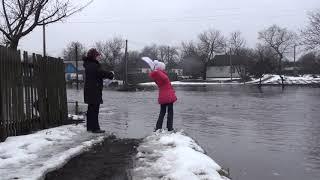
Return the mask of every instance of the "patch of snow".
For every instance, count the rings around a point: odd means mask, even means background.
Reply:
[[[320,80],[319,82],[318,78],[315,78],[311,75],[304,75],[302,76],[297,77],[293,76],[283,76],[284,80],[284,84],[294,85],[294,84],[298,85],[302,85],[311,84],[320,83]],[[263,84],[283,84],[279,75],[266,74],[261,78],[262,85]],[[258,84],[260,80],[260,79],[255,79],[252,81],[246,83],[248,84]]]
[[[47,172],[60,168],[72,158],[81,153],[93,145],[102,141],[105,137],[105,135],[98,135],[90,133],[87,133],[86,128],[82,125],[68,125],[40,131],[33,134],[22,136],[10,137],[4,142],[0,143],[0,169],[1,179],[5,180],[14,179],[21,179],[28,180],[43,179]]]
[[[162,130],[156,132],[150,136],[145,138],[138,148],[138,153],[136,157],[135,167],[132,174],[134,180],[149,180],[160,179],[183,180],[224,180],[229,179],[222,176],[217,172],[222,169],[216,162],[206,155],[204,151],[194,140],[187,136],[182,131],[173,133]]]
[[[262,82],[264,83],[268,83],[266,84],[270,83],[274,83],[274,82],[278,83],[278,81],[282,81],[281,80],[280,76],[276,75],[267,75],[270,77],[266,80]]]
[[[73,120],[84,120],[85,119],[84,115],[76,115],[68,114],[68,117]]]
[[[273,76],[269,74],[267,74],[263,75],[263,77],[261,79],[262,82],[267,80],[268,79],[273,77]],[[245,82],[248,84],[252,84],[259,83],[260,82],[260,78],[256,79],[251,80],[253,81]]]

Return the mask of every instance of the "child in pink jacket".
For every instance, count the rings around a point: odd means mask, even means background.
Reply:
[[[162,129],[163,120],[166,113],[166,111],[168,111],[167,120],[167,127],[168,131],[172,131],[173,129],[173,104],[177,99],[175,92],[175,91],[172,86],[167,74],[165,71],[165,64],[161,62],[156,61],[155,65],[155,69],[148,75],[155,81],[159,89],[159,94],[158,101],[160,105],[160,112],[158,120],[156,126],[156,130],[161,129]]]

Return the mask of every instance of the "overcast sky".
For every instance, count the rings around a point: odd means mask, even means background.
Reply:
[[[252,47],[257,43],[257,32],[273,24],[277,24],[284,27],[297,31],[302,28],[307,24],[307,13],[320,7],[320,0],[216,0],[95,0],[89,7],[77,14],[71,17],[63,23],[51,24],[47,26],[47,51],[49,55],[56,56],[61,56],[63,48],[69,43],[73,41],[78,41],[85,44],[88,47],[92,47],[96,41],[105,40],[115,36],[119,36],[129,40],[129,49],[141,49],[144,45],[149,45],[153,43],[171,45],[180,45],[181,41],[196,39],[199,33],[210,28],[214,28],[222,31],[224,35],[228,36],[232,31],[240,30],[246,39],[249,46]],[[38,53],[42,53],[42,28],[38,28],[29,35],[24,38],[21,42],[19,48],[25,50]]]

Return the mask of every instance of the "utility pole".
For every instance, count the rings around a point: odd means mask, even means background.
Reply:
[[[78,45],[79,44],[75,43],[75,54],[76,68],[76,79],[77,83],[76,81],[77,89],[78,91],[79,89],[79,81],[78,66]]]
[[[296,73],[296,46],[297,46],[295,43],[294,48],[294,66],[293,69],[295,75]]]
[[[232,52],[230,47],[229,61],[230,65],[230,75],[231,81],[233,79],[233,75],[232,72],[233,71],[232,66],[232,59],[231,52]]]
[[[128,62],[127,57],[128,59],[127,52],[128,44],[128,40],[126,40],[125,51],[125,78],[124,83],[126,87],[128,84]]]
[[[46,57],[46,34],[45,21],[43,21],[43,57]]]
[[[170,61],[170,46],[168,46],[167,49],[167,62],[168,64],[166,65],[170,65],[168,66],[172,65]],[[171,68],[173,67],[168,67]]]

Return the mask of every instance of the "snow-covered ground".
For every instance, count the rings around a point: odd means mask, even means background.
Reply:
[[[133,180],[156,180],[160,179],[183,180],[226,180],[229,178],[222,176],[217,172],[221,170],[221,168],[216,162],[206,155],[204,151],[194,140],[187,136],[182,132],[172,133],[165,131],[159,131],[144,139],[138,148],[138,153],[136,157],[135,167],[133,170]]]
[[[76,115],[68,114],[68,118],[72,119],[73,120],[84,120],[85,119],[84,115]]]
[[[83,152],[93,145],[102,141],[105,137],[105,135],[99,135],[88,133],[83,125],[68,125],[40,131],[33,134],[22,136],[10,137],[4,142],[0,143],[0,179],[3,180],[15,179],[32,180],[43,179],[45,174],[49,171],[57,169],[63,166],[67,161]]]
[[[283,76],[284,78],[284,84],[291,85],[297,85],[320,84],[320,77],[318,76],[314,77],[310,75],[305,75],[303,76],[298,77],[290,76]],[[283,84],[279,75],[266,74],[261,78],[262,85],[263,84],[268,84],[272,85]],[[260,80],[260,79],[255,79],[252,81],[246,83],[248,84],[258,84]]]

